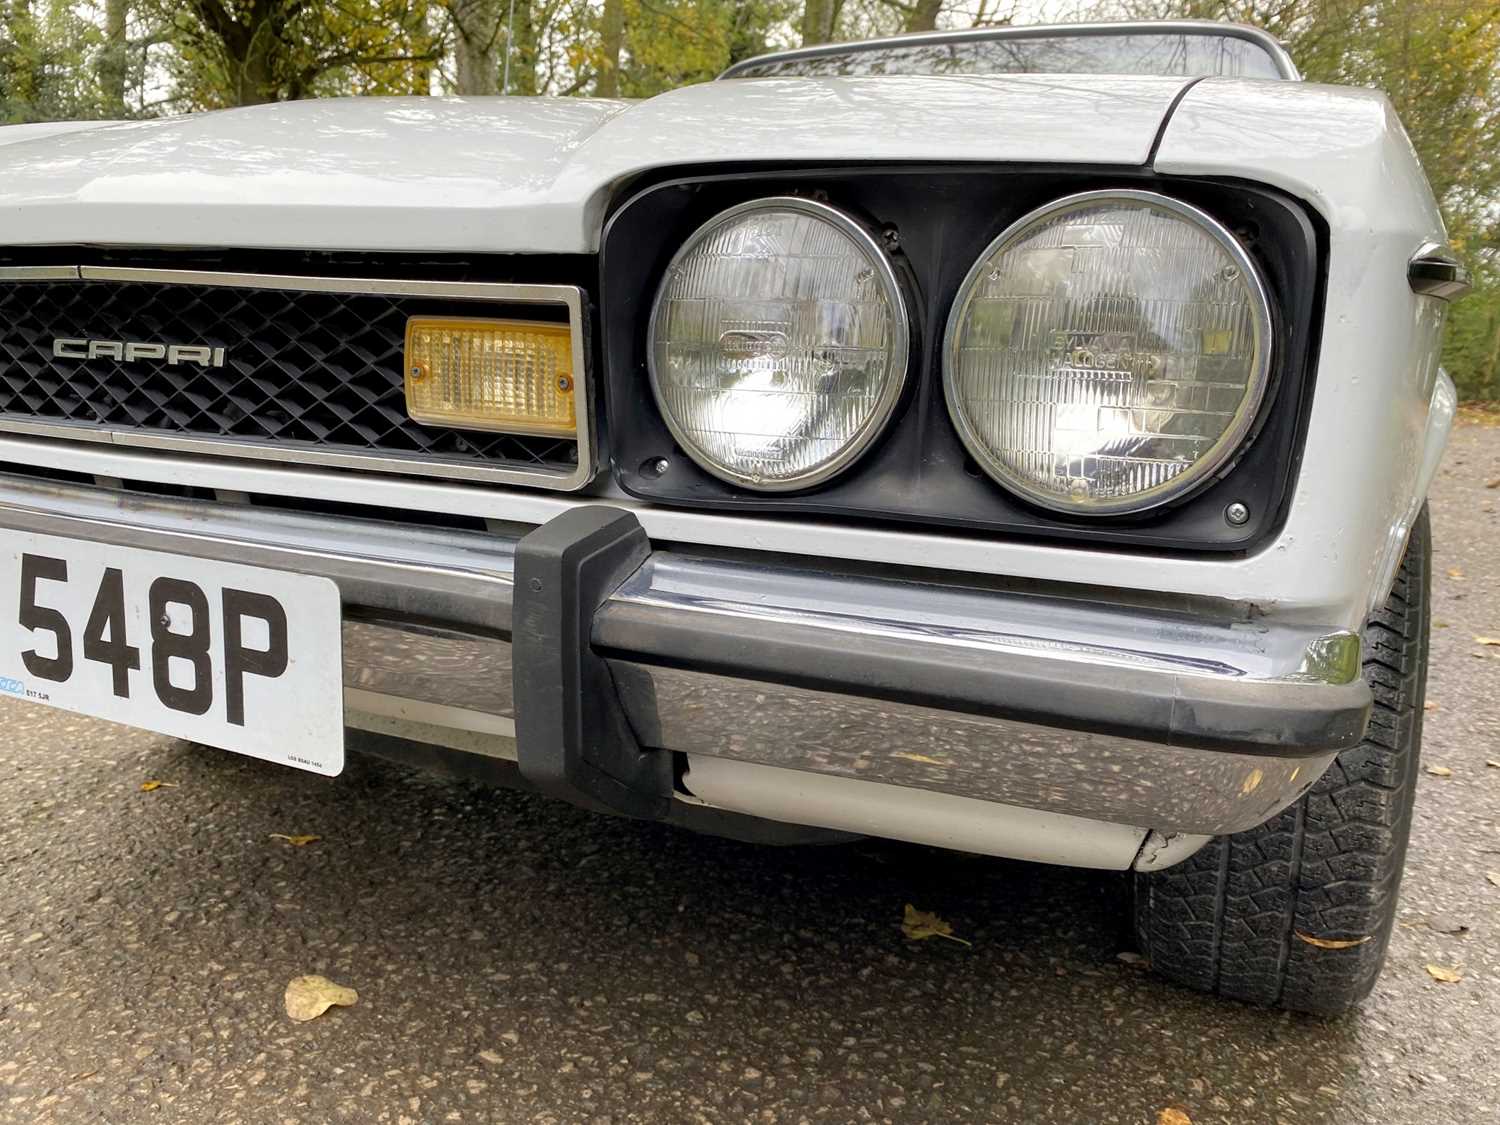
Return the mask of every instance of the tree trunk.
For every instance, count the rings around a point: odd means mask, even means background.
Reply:
[[[5,15],[12,44],[11,56],[6,60],[10,73],[6,75],[5,86],[10,97],[21,109],[21,120],[30,120],[41,93],[39,46],[29,0],[13,0],[7,5],[0,0],[0,15]]]
[[[501,0],[451,0],[450,7],[455,28],[456,92],[461,95],[483,95],[496,93],[499,88],[499,64]]]
[[[601,56],[600,69],[595,84],[595,94],[600,97],[613,98],[619,96],[619,68],[624,32],[625,9],[624,0],[604,0],[601,23]]]
[[[937,20],[943,4],[943,0],[917,0],[909,10],[904,30],[908,32],[918,32],[936,30]]]
[[[504,40],[506,53],[502,68],[504,92],[519,95],[533,95],[537,93],[537,71],[539,30],[535,24],[532,0],[513,0],[514,20],[510,20],[511,0],[506,0],[504,17],[510,27]]]
[[[805,0],[801,31],[803,45],[808,46],[828,42],[833,38],[836,10],[834,0]]]
[[[409,19],[407,41],[408,49],[413,58],[411,65],[410,92],[415,95],[430,95],[432,91],[432,79],[435,55],[435,40],[428,0],[412,0]]]
[[[262,25],[252,31],[242,57],[236,60],[238,70],[234,93],[236,105],[243,106],[264,104],[277,100],[277,85],[275,77],[273,56],[277,38],[270,27]],[[291,100],[302,97],[304,92],[297,87],[288,90]]]
[[[128,61],[127,21],[129,0],[105,0],[104,41],[98,60],[98,74],[101,90],[101,107],[106,117],[123,117],[127,115],[126,88]]]

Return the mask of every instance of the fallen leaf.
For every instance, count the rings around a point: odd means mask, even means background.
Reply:
[[[1452,567],[1447,570],[1448,577],[1459,580],[1463,580],[1465,577],[1463,570],[1458,567]]]
[[[286,987],[284,1001],[287,1014],[293,1021],[304,1022],[316,1018],[333,1006],[350,1006],[357,1002],[358,996],[355,990],[338,985],[320,975],[304,975],[292,979]]]
[[[1425,772],[1433,776],[1446,778],[1452,776],[1452,770],[1448,767],[1439,765],[1427,766]]]
[[[1500,489],[1500,478],[1496,478],[1486,482],[1485,487],[1487,489]]]
[[[1298,931],[1294,931],[1297,938],[1306,943],[1321,949],[1332,950],[1342,950],[1356,947],[1370,941],[1373,935],[1367,935],[1353,939],[1330,939],[1314,937]]]
[[[313,835],[290,835],[278,833],[271,833],[269,838],[281,840],[294,847],[302,847],[321,840],[321,836]]]
[[[1157,1125],[1192,1125],[1191,1119],[1187,1113],[1179,1107],[1172,1106],[1161,1109],[1157,1116]]]
[[[161,788],[177,787],[178,784],[159,780],[153,779],[141,783],[140,790],[144,792],[151,792]]]
[[[1493,759],[1486,759],[1486,766],[1489,768],[1493,768],[1500,769],[1500,761]]]
[[[1438,710],[1440,706],[1436,701],[1426,701],[1424,704],[1424,711],[1430,712]]]
[[[1486,879],[1493,885],[1500,887],[1500,872],[1492,871],[1487,871],[1485,874]]]
[[[1446,983],[1457,983],[1463,979],[1462,970],[1430,963],[1426,965],[1426,972],[1435,980]]]
[[[902,931],[907,938],[913,940],[922,940],[932,937],[941,937],[968,946],[973,943],[953,935],[951,925],[933,913],[918,911],[909,902],[905,907]]]
[[[1426,925],[1429,929],[1436,933],[1452,936],[1461,936],[1468,933],[1470,928],[1467,924],[1461,923],[1454,919],[1444,916],[1427,919]]]
[[[923,764],[938,766],[946,765],[943,761],[919,753],[902,751],[898,751],[891,754],[894,757]]]
[[[1448,622],[1441,620],[1433,620],[1433,627],[1439,629],[1444,629],[1450,627]]]
[[[1500,637],[1477,635],[1473,637],[1474,643],[1484,646],[1495,646],[1500,647]]]

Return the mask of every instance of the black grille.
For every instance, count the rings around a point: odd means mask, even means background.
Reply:
[[[406,414],[403,377],[404,330],[409,316],[523,316],[534,319],[566,319],[565,307],[378,295],[101,280],[0,282],[0,420],[27,420],[226,441],[224,454],[234,454],[233,441],[283,449],[377,455],[422,465],[484,466],[493,469],[569,471],[578,463],[576,441],[427,426],[412,421]],[[223,368],[157,360],[55,359],[52,341],[58,337],[225,347]]]

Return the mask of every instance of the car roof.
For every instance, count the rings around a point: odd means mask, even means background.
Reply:
[[[719,79],[738,78],[742,72],[769,62],[793,61],[852,52],[860,52],[912,45],[960,43],[979,40],[1132,34],[1167,34],[1216,35],[1247,40],[1263,48],[1270,56],[1281,77],[1288,80],[1300,80],[1300,74],[1282,42],[1262,28],[1240,23],[1185,19],[1166,20],[1111,21],[1025,25],[1006,25],[963,30],[911,33],[888,37],[824,44],[767,53],[735,63],[719,75]]]

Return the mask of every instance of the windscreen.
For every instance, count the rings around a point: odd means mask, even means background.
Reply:
[[[1246,38],[1208,32],[1125,32],[1102,34],[1008,35],[861,48],[856,46],[803,57],[769,58],[735,69],[729,77],[979,74],[1118,74],[1184,76],[1227,76],[1276,79],[1285,77],[1266,48]]]

